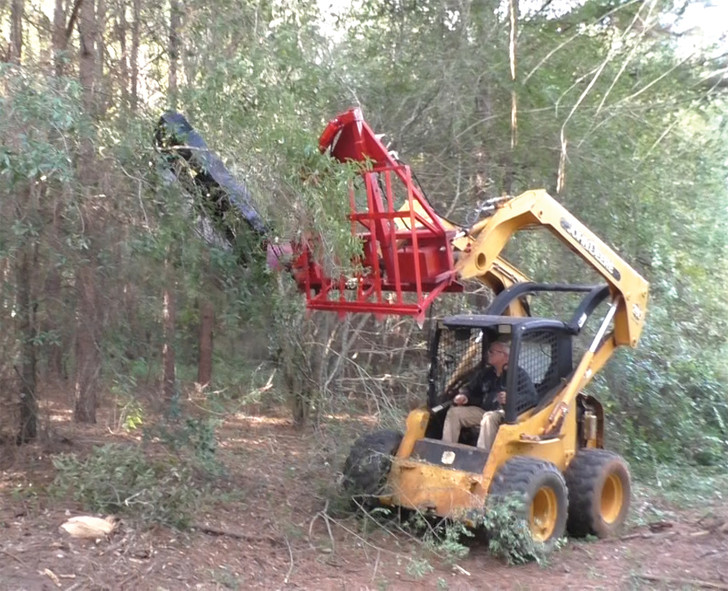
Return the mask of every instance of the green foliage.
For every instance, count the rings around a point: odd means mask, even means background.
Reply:
[[[414,557],[409,560],[406,569],[407,574],[416,579],[422,579],[434,571],[434,567],[426,559]]]
[[[144,430],[145,439],[157,438],[182,458],[185,451],[192,454],[198,468],[213,474],[219,474],[224,470],[216,455],[217,446],[216,430],[220,423],[218,419],[208,418],[204,419],[178,416],[166,421],[151,425]],[[181,411],[174,414],[180,415]]]
[[[64,269],[69,245],[73,249],[82,243],[73,222],[77,219],[76,178],[74,163],[80,142],[88,135],[88,122],[81,109],[78,84],[70,79],[49,77],[31,69],[0,64],[0,72],[4,85],[0,95],[0,221],[0,257],[14,256],[17,249],[28,243],[36,244],[38,261],[43,269]],[[65,244],[53,232],[59,225],[69,231]]]
[[[641,523],[659,518],[658,512],[667,508],[691,508],[700,509],[724,502],[726,488],[728,484],[728,477],[723,466],[698,466],[647,461],[640,465],[633,465],[633,471],[639,484],[636,493],[636,502],[632,505],[635,509],[633,517]]]
[[[665,336],[656,325],[661,320],[662,310],[652,310],[658,317],[655,323],[648,325],[640,349],[629,356],[620,355],[595,385],[595,389],[605,403],[612,432],[621,434],[619,446],[637,468],[654,463],[686,462],[698,464],[726,464],[726,452],[728,448],[728,400],[722,385],[724,372],[718,351],[707,350],[699,354],[693,353],[696,344],[682,336],[664,340]],[[674,326],[666,325],[666,330],[673,332]]]
[[[517,495],[512,495],[504,499],[500,499],[496,502],[486,503],[486,508],[480,524],[485,530],[488,537],[488,549],[496,557],[504,560],[509,564],[523,564],[528,562],[535,561],[540,564],[544,562],[546,555],[543,545],[533,540],[528,524],[523,517],[523,512],[524,499]]]
[[[133,431],[141,427],[144,422],[144,410],[139,401],[134,398],[129,399],[120,406],[120,422],[123,428],[128,431]]]
[[[111,391],[114,396],[116,410],[119,414],[116,424],[127,431],[133,431],[141,427],[145,421],[145,410],[142,405],[136,394],[141,377],[138,372],[128,372],[130,373],[117,374],[111,387]]]
[[[469,552],[469,548],[462,542],[463,538],[474,538],[473,532],[462,522],[446,520],[433,523],[421,513],[415,512],[406,524],[418,532],[423,532],[422,538],[424,549],[440,557],[452,565],[459,560],[465,558]]]
[[[113,514],[125,514],[147,523],[158,523],[179,528],[186,528],[191,522],[202,492],[199,483],[195,483],[190,468],[173,457],[149,458],[137,447],[110,444],[95,448],[87,458],[81,459],[74,454],[66,454],[55,457],[53,463],[57,473],[50,490],[58,495],[70,495],[88,511]]]
[[[55,182],[68,183],[72,181],[74,174],[72,163],[74,145],[81,137],[86,124],[81,108],[78,83],[71,79],[47,77],[31,70],[0,64],[0,74],[5,84],[4,94],[0,94],[0,135],[3,139],[0,145],[0,176],[9,186],[34,180],[39,180],[45,183]]]

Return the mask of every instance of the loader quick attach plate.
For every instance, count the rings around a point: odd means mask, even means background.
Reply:
[[[423,438],[416,442],[411,455],[411,459],[426,461],[431,464],[481,475],[489,455],[482,449],[472,446],[457,444],[448,444],[436,439]]]

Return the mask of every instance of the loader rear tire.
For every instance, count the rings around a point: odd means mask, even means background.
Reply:
[[[391,465],[392,456],[397,452],[402,439],[402,434],[398,432],[389,430],[383,430],[364,435],[355,441],[345,462],[343,469],[343,486],[345,494],[357,504],[369,508],[378,505],[377,496],[383,492]]]
[[[528,457],[515,457],[504,464],[496,474],[489,490],[489,501],[496,504],[512,496],[520,495],[524,501],[519,511],[526,522],[533,540],[544,544],[545,551],[549,551],[565,533],[568,510],[568,498],[566,485],[563,476],[556,466],[550,462]]]
[[[583,537],[587,535],[595,535],[600,538],[610,537],[616,535],[626,519],[629,509],[631,493],[631,481],[628,466],[622,457],[610,451],[599,449],[582,449],[576,455],[565,472],[565,477],[569,494],[569,514],[567,529],[570,535],[576,537]]]

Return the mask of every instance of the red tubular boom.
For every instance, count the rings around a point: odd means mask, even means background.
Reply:
[[[340,314],[369,312],[378,315],[411,315],[421,321],[428,307],[442,291],[462,291],[462,286],[455,281],[451,231],[446,230],[439,217],[413,181],[410,168],[397,162],[363,119],[359,109],[351,109],[330,122],[321,136],[319,146],[322,151],[330,150],[331,155],[341,161],[356,161],[366,164],[361,173],[366,194],[366,210],[357,209],[356,190],[352,185],[349,196],[351,231],[362,243],[362,258],[353,263],[361,270],[350,276],[334,278],[327,277],[315,255],[315,242],[305,245],[293,264],[294,277],[306,295],[308,309],[334,311]],[[396,207],[397,189],[405,207]]]

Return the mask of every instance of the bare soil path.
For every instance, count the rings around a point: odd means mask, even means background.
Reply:
[[[82,540],[70,538],[58,528],[69,516],[81,513],[78,506],[46,497],[44,486],[53,479],[52,454],[62,451],[84,452],[92,445],[119,439],[101,427],[58,427],[54,446],[35,444],[21,448],[0,445],[0,590],[94,590],[267,589],[343,590],[608,589],[728,589],[728,507],[714,502],[699,511],[667,507],[662,520],[631,526],[620,539],[601,541],[570,541],[550,557],[547,565],[508,566],[490,556],[482,543],[472,542],[467,557],[451,562],[426,550],[418,538],[376,527],[365,533],[361,522],[350,517],[333,519],[326,507],[341,459],[332,449],[348,443],[340,438],[353,435],[334,421],[316,430],[296,430],[284,419],[239,416],[223,425],[218,454],[227,468],[224,490],[216,504],[201,509],[193,530],[181,532],[158,526],[151,528],[124,520],[108,539]]]

